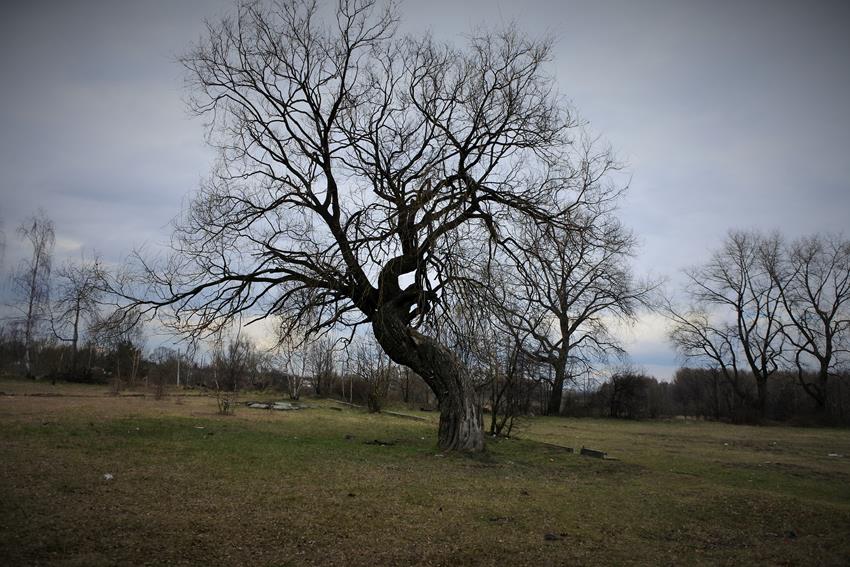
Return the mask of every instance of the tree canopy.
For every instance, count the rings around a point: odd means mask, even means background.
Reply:
[[[172,325],[187,333],[211,332],[237,317],[277,318],[286,329],[305,328],[308,336],[333,327],[368,324],[389,357],[421,374],[441,401],[441,447],[474,450],[482,448],[480,421],[462,363],[428,331],[452,323],[450,304],[483,284],[484,265],[518,245],[517,227],[528,222],[569,232],[584,230],[577,212],[606,197],[613,157],[582,134],[577,118],[558,93],[545,65],[551,54],[551,41],[526,38],[514,29],[472,35],[462,48],[429,37],[399,36],[395,10],[368,0],[344,0],[333,14],[323,14],[316,2],[240,3],[234,15],[208,26],[204,37],[182,60],[188,74],[192,110],[208,118],[210,142],[220,151],[218,165],[175,226],[172,255],[157,262],[145,261],[145,306],[170,313]]]

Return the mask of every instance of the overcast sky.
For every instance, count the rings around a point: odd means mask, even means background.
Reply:
[[[530,35],[551,34],[558,38],[552,68],[561,91],[628,165],[633,183],[620,213],[643,245],[635,264],[637,272],[674,278],[682,268],[703,261],[730,228],[780,229],[791,237],[818,230],[847,231],[850,201],[850,1],[521,1],[410,0],[402,4],[405,32],[431,31],[441,38],[462,41],[461,35],[480,25],[495,26],[514,21]],[[56,222],[58,258],[95,250],[115,263],[140,244],[165,241],[169,221],[209,169],[214,155],[204,146],[203,125],[185,111],[182,70],[175,60],[202,31],[203,21],[229,11],[233,2],[190,0],[31,1],[6,4],[0,24],[0,224],[8,245],[2,269],[7,274],[22,253],[13,228],[40,206]],[[660,377],[669,377],[677,365],[660,319],[645,316],[628,339],[633,361]]]

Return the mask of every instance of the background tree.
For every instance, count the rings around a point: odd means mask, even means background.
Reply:
[[[18,228],[18,235],[32,247],[31,257],[23,261],[13,282],[20,304],[18,308],[22,313],[22,325],[24,329],[24,362],[25,372],[28,377],[32,377],[32,356],[33,342],[39,325],[47,316],[49,296],[50,275],[55,234],[53,223],[41,209],[33,216],[22,223]]]
[[[101,295],[103,275],[97,259],[93,261],[83,261],[79,264],[69,261],[62,266],[58,273],[52,320],[54,335],[61,340],[71,344],[70,375],[75,375],[78,370],[78,348],[81,332],[85,329],[96,319],[98,312],[98,302]]]
[[[420,380],[408,367],[400,367],[396,377],[398,388],[400,393],[402,402],[407,405],[410,405],[413,401],[413,390],[415,382]]]
[[[836,375],[850,348],[850,241],[836,235],[815,235],[800,239],[783,249],[776,247],[768,258],[768,269],[779,291],[787,320],[782,329],[790,350],[789,355],[801,386],[816,403],[820,411],[827,410],[830,378]],[[809,370],[813,366],[815,370],[814,380],[809,379]]]
[[[335,353],[334,348],[334,341],[327,336],[323,336],[313,340],[307,349],[307,365],[312,376],[314,391],[317,396],[328,396],[332,393],[337,377],[336,367],[334,357]]]
[[[223,329],[216,334],[212,348],[213,379],[219,414],[228,415],[232,414],[235,410],[240,384],[249,373],[252,360],[253,345],[247,337],[242,337],[241,328],[237,328],[235,334],[231,336],[226,336]]]
[[[587,205],[586,180],[599,178],[593,171],[599,161],[574,152],[570,132],[575,123],[542,67],[550,55],[550,43],[526,39],[513,30],[472,36],[464,50],[430,38],[395,38],[396,16],[392,8],[378,10],[373,1],[341,1],[335,14],[323,21],[314,2],[244,3],[233,17],[209,26],[205,37],[183,60],[193,92],[192,109],[211,118],[211,138],[221,153],[220,165],[192,203],[174,235],[175,254],[165,261],[144,264],[155,294],[143,298],[148,306],[171,309],[177,327],[185,332],[206,333],[244,313],[281,316],[294,329],[316,314],[310,333],[332,326],[368,324],[388,357],[418,373],[432,389],[440,406],[439,447],[473,452],[483,449],[482,419],[469,372],[449,348],[424,331],[450,322],[451,314],[443,305],[459,288],[476,285],[476,275],[493,251],[510,246],[509,228],[525,217],[544,224],[566,224],[571,211]]]
[[[284,375],[286,382],[289,398],[294,401],[299,400],[306,380],[307,364],[307,358],[302,339],[297,337],[294,333],[278,328],[278,335],[272,359],[274,364]]]
[[[122,380],[126,377],[130,384],[134,386],[141,367],[145,340],[144,331],[144,325],[138,310],[132,309],[128,310],[116,309],[107,315],[102,314],[91,324],[89,332],[94,342],[109,353],[112,364],[112,380],[114,391],[121,389]]]
[[[249,374],[253,346],[248,339],[238,334],[225,342],[214,352],[214,364],[217,370],[216,375],[216,388],[228,392],[237,392],[242,381]]]
[[[386,403],[388,392],[396,370],[389,359],[383,352],[378,344],[372,339],[362,339],[353,344],[353,362],[351,366],[353,373],[367,384],[367,406],[370,413],[380,412]]]
[[[488,343],[485,360],[487,364],[485,388],[489,394],[490,419],[489,434],[496,436],[510,437],[517,420],[520,416],[529,413],[527,390],[533,382],[532,374],[536,362],[529,357],[516,337],[508,334],[496,334]]]
[[[717,368],[702,369],[682,368],[676,371],[673,382],[675,401],[681,405],[683,415],[694,415],[704,418],[718,420],[723,416],[731,414],[732,401],[728,386],[721,377],[720,372]]]
[[[585,207],[570,218],[570,229],[550,225],[526,224],[521,236],[521,245],[512,258],[511,272],[519,277],[503,276],[512,285],[504,286],[505,297],[495,299],[497,304],[508,308],[502,318],[514,334],[521,335],[526,354],[554,369],[547,410],[551,414],[560,414],[564,384],[580,374],[591,371],[596,361],[603,361],[611,354],[620,354],[624,351],[610,332],[609,324],[617,319],[633,320],[640,305],[646,303],[654,285],[647,282],[635,282],[627,263],[635,248],[635,240],[613,215],[613,206],[621,191],[609,185],[598,185],[599,178],[588,177],[584,181],[587,193],[595,191],[591,206]],[[603,161],[586,173],[602,176],[616,166],[609,156],[597,156]]]
[[[177,350],[165,346],[161,346],[154,349],[150,356],[151,367],[149,369],[150,381],[154,389],[154,394],[156,399],[160,399],[164,396],[168,383],[176,380],[180,354]]]
[[[720,375],[731,388],[737,398],[751,407],[755,405],[755,395],[750,388],[740,364],[744,363],[738,350],[738,335],[734,326],[718,321],[699,307],[693,306],[687,311],[668,304],[667,313],[673,324],[670,334],[670,339],[687,361],[693,361],[705,366],[712,372],[712,376]]]
[[[601,391],[602,396],[607,400],[609,417],[633,419],[647,415],[649,411],[649,390],[655,380],[629,367],[612,374],[609,381],[602,386]]]
[[[200,343],[187,343],[185,346],[177,348],[177,385],[185,387],[193,387],[197,376],[196,373],[199,367],[199,357]]]
[[[710,367],[718,369],[733,387],[737,395],[748,402],[761,418],[765,415],[768,379],[778,370],[781,360],[783,344],[781,301],[779,287],[769,271],[768,264],[779,244],[778,237],[765,237],[754,232],[734,231],[729,233],[722,246],[705,265],[686,271],[688,282],[687,292],[694,305],[688,310],[677,309],[668,303],[667,312],[674,324],[670,337],[685,357],[705,361]],[[741,369],[746,367],[755,379],[756,395],[752,396],[745,386],[741,376]]]

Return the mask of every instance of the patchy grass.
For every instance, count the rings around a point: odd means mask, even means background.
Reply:
[[[236,416],[217,416],[214,399],[198,395],[171,396],[158,401],[149,397],[109,396],[106,388],[2,381],[0,401],[0,554],[5,564],[96,565],[134,564],[263,565],[493,565],[714,565],[718,564],[845,565],[850,561],[850,434],[845,430],[731,426],[697,422],[627,422],[599,420],[539,419],[526,421],[519,440],[491,442],[487,454],[475,458],[440,454],[434,448],[436,415],[425,413],[427,423],[333,408],[331,402],[306,400],[314,409],[286,412],[238,409]],[[604,450],[616,460],[599,460],[571,454],[536,441]],[[394,443],[389,446],[364,444],[375,439]],[[31,395],[51,392],[64,394],[53,397]]]

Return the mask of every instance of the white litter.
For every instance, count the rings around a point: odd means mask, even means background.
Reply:
[[[112,480],[113,480],[114,476],[110,473],[106,473],[103,475],[103,479],[107,481]]]

